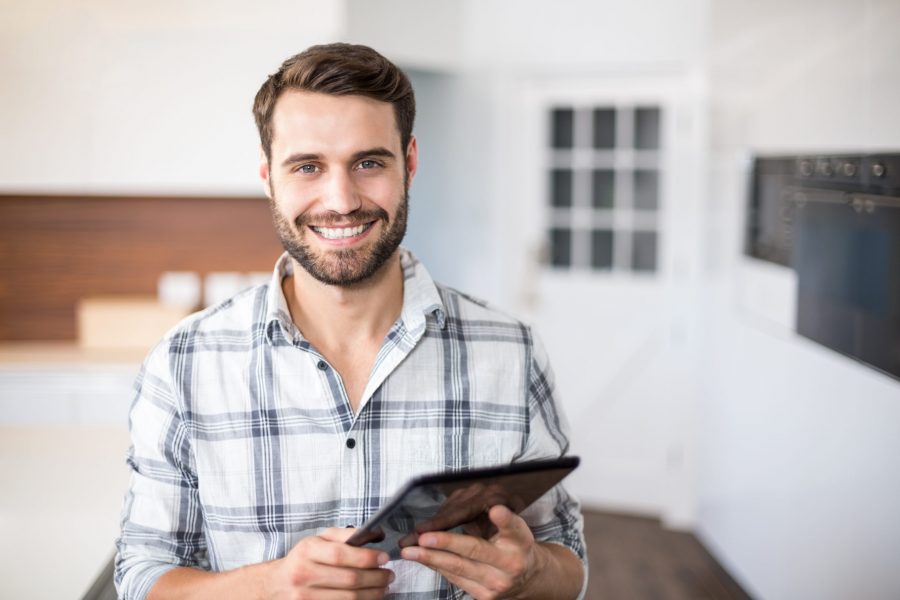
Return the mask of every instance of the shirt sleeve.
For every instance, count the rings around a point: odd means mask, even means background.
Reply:
[[[529,428],[524,450],[520,460],[530,460],[560,457],[569,452],[569,426],[562,409],[556,401],[554,375],[542,342],[532,333],[532,347],[527,386],[527,407],[529,415]],[[567,492],[562,482],[556,486],[522,513],[538,542],[559,544],[571,550],[581,561],[584,569],[583,584],[579,598],[583,598],[586,592],[588,568],[588,562],[583,532],[583,518],[578,500]]]
[[[143,364],[135,383],[135,395],[129,417],[131,443],[126,459],[131,472],[129,485],[122,510],[120,535],[116,542],[117,549],[114,580],[120,598],[127,600],[143,600],[159,577],[176,566],[208,567],[197,481],[189,436],[182,418],[178,389],[171,374],[173,366],[178,365],[178,355],[170,352],[170,344],[163,340],[150,354]]]

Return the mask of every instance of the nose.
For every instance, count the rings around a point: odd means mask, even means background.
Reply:
[[[322,200],[322,204],[324,209],[343,215],[349,214],[360,208],[362,204],[360,196],[356,187],[350,174],[341,169],[331,171],[329,175],[327,184],[325,188]]]

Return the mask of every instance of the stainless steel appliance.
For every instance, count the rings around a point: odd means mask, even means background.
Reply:
[[[795,268],[798,280],[796,326],[798,333],[900,379],[900,154],[854,155],[835,155],[757,158],[754,163],[753,180],[747,224],[746,251],[748,255]]]

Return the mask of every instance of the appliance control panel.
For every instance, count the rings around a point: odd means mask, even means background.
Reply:
[[[844,155],[810,155],[786,157],[757,157],[754,162],[746,225],[745,252],[750,256],[790,267],[794,238],[794,221],[797,207],[809,202],[810,192],[819,198],[828,196],[857,210],[873,212],[881,197],[900,198],[900,154],[848,154]]]

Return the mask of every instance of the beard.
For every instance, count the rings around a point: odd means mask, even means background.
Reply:
[[[404,185],[403,197],[392,222],[386,211],[380,207],[373,209],[359,209],[348,214],[326,213],[318,216],[304,213],[297,217],[293,225],[279,210],[273,194],[269,201],[276,231],[285,251],[313,277],[324,284],[338,286],[352,286],[363,282],[374,276],[399,247],[405,235],[408,217],[409,189]],[[380,236],[374,243],[362,248],[348,248],[317,252],[303,238],[308,235],[316,235],[307,228],[310,221],[323,226],[349,220],[356,224],[381,221],[383,225]]]

